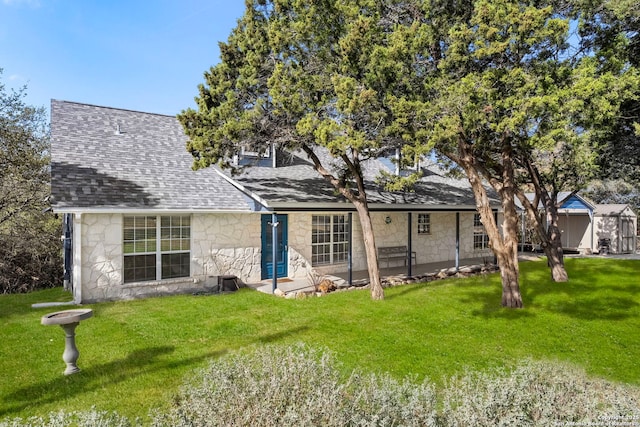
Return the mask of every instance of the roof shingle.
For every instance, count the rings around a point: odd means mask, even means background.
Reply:
[[[211,169],[193,171],[191,167],[193,160],[185,148],[186,138],[179,123],[175,117],[54,100],[51,105],[52,163],[52,204],[55,209],[93,208],[106,209],[209,210],[251,210],[246,196]]]

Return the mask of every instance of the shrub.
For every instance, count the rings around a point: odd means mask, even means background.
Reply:
[[[443,409],[440,424],[449,426],[530,426],[563,425],[567,423],[574,425],[610,425],[612,420],[632,422],[640,420],[640,397],[637,389],[621,385],[616,385],[603,380],[587,378],[584,372],[570,366],[557,363],[525,361],[511,371],[469,372],[462,376],[452,378],[443,390]]]
[[[39,417],[31,417],[27,419],[18,418],[4,422],[0,421],[0,427],[66,427],[70,426],[81,427],[130,427],[134,425],[127,419],[111,412],[99,411],[92,409],[91,411],[81,412],[69,412],[61,411],[49,414],[47,418]]]
[[[153,427],[220,426],[438,426],[447,427],[587,425],[636,425],[640,420],[640,389],[587,377],[583,371],[558,363],[525,361],[510,370],[466,373],[447,380],[437,400],[435,387],[427,381],[420,383],[410,379],[398,381],[388,375],[365,375],[355,372],[344,378],[335,359],[330,354],[301,344],[291,347],[269,346],[258,347],[251,352],[237,352],[212,362],[209,367],[196,373],[185,385],[168,412],[156,411],[151,420]],[[0,427],[69,427],[127,427],[141,424],[139,419],[135,424],[116,414],[93,410],[85,413],[55,413],[46,418],[33,417],[0,423]]]
[[[45,289],[62,285],[63,276],[62,246],[60,238],[62,232],[61,221],[48,214],[43,214],[36,217],[21,218],[21,222],[15,224],[11,223],[0,226],[0,240],[2,244],[0,248],[0,293],[25,293],[41,289]]]
[[[292,347],[261,347],[249,355],[238,353],[214,362],[195,379],[194,383],[186,386],[169,414],[157,415],[153,426],[216,426],[239,425],[266,426],[286,425],[307,426],[385,426],[390,425],[422,426],[433,425],[435,419],[433,387],[425,385],[420,387],[408,381],[400,383],[388,376],[364,376],[354,373],[346,381],[341,381],[337,362],[325,352],[320,352],[303,345]]]

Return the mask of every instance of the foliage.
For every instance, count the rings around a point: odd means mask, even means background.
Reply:
[[[559,287],[548,278],[546,262],[525,262],[520,265],[523,295],[530,302],[527,311],[502,309],[496,298],[500,293],[500,276],[495,274],[464,279],[453,279],[387,288],[385,301],[372,305],[367,291],[336,292],[322,298],[287,300],[247,289],[224,295],[197,296],[193,295],[93,304],[94,316],[76,328],[76,342],[81,355],[77,365],[83,370],[77,375],[63,377],[64,334],[59,327],[40,326],[40,316],[58,309],[46,308],[32,309],[32,303],[70,300],[70,296],[60,288],[15,295],[0,295],[0,342],[0,418],[42,416],[50,412],[86,410],[95,404],[97,410],[115,411],[130,418],[145,417],[153,407],[165,413],[189,374],[242,348],[272,344],[288,346],[300,342],[316,348],[326,348],[340,359],[336,367],[346,379],[354,369],[364,374],[388,372],[395,380],[414,375],[417,382],[430,377],[441,388],[443,379],[462,374],[466,368],[479,371],[517,364],[520,359],[559,360],[584,368],[588,374],[640,387],[640,344],[636,338],[640,323],[640,296],[635,285],[640,261],[597,257],[566,259],[571,281]]]
[[[157,417],[153,425],[158,427],[167,425],[178,426],[200,425],[205,426],[245,425],[260,426],[285,425],[307,426],[392,425],[421,426],[435,425],[435,397],[434,388],[426,384],[419,386],[406,381],[401,383],[386,375],[378,376],[353,373],[346,381],[342,381],[336,358],[304,345],[291,347],[271,346],[258,348],[249,354],[245,351],[238,352],[213,363],[204,371],[188,382],[170,413]]]
[[[531,183],[547,208],[558,191],[572,185],[580,188],[595,170],[594,136],[615,120],[621,100],[632,98],[638,84],[637,73],[624,56],[612,53],[627,41],[626,33],[619,31],[607,46],[609,55],[604,56],[603,50],[575,49],[572,45],[571,26],[586,14],[570,2],[544,1],[540,2],[500,1],[456,2],[458,7],[444,8],[448,2],[431,1],[423,3],[422,13],[409,37],[412,42],[410,74],[416,90],[408,93],[394,92],[388,96],[396,125],[394,131],[424,154],[435,149],[465,170],[476,195],[476,205],[504,275],[507,304],[519,308],[517,266],[513,261],[517,239],[515,196],[528,190]],[[482,181],[488,182],[501,198],[504,221],[500,230],[493,217]],[[599,2],[584,5],[591,15],[599,11]],[[582,28],[586,39],[601,27]]]
[[[527,360],[519,362],[512,368],[484,371],[468,371],[445,381],[445,386],[438,389],[428,379],[421,382],[408,378],[399,381],[386,374],[364,374],[354,370],[345,378],[338,369],[339,363],[334,355],[303,344],[290,346],[270,345],[240,350],[215,361],[188,379],[168,412],[155,411],[151,425],[156,427],[219,426],[239,425],[266,426],[284,425],[307,426],[447,426],[519,426],[558,425],[569,423],[589,425],[632,422],[640,417],[640,389],[587,377],[583,371],[567,364]],[[37,417],[0,422],[0,427],[44,426],[49,427],[96,427],[142,425],[139,418],[135,424],[114,413],[100,412],[94,409],[90,412],[52,413],[47,418]]]
[[[596,203],[611,204],[629,204],[632,209],[640,216],[640,184],[635,186],[621,179],[616,180],[595,180],[581,193]]]
[[[518,426],[583,425],[609,425],[613,420],[622,423],[636,421],[640,415],[640,396],[637,389],[614,384],[598,379],[588,378],[583,371],[566,364],[535,361],[528,360],[520,363],[513,369],[507,372],[496,370],[484,372],[468,372],[449,380],[443,394],[444,406],[442,418],[444,426]]]
[[[55,286],[62,276],[60,232],[61,224],[48,212],[49,180],[49,143],[45,109],[27,106],[24,101],[25,89],[8,92],[0,82],[0,242],[0,293],[25,292],[37,289]]]
[[[449,379],[437,398],[436,388],[427,381],[419,383],[406,379],[400,382],[386,375],[364,375],[354,372],[344,381],[340,378],[336,360],[305,346],[292,347],[264,347],[248,355],[244,351],[216,362],[188,383],[170,413],[157,417],[154,426],[193,426],[253,425],[258,426],[287,425],[312,426],[528,426],[561,424],[566,422],[591,423],[606,420],[633,420],[640,416],[640,395],[638,389],[587,378],[583,371],[564,364],[524,361],[511,370],[475,371]]]
[[[635,95],[623,101],[614,128],[601,134],[598,161],[599,169],[598,180],[624,180],[636,187],[640,186],[640,91],[636,90]],[[606,24],[595,31],[589,41],[591,46],[600,49],[608,56],[626,54],[634,68],[640,66],[640,9],[637,2],[626,0],[622,1],[605,1],[597,16],[585,18],[585,27],[589,29],[593,26],[592,22],[602,22]],[[616,34],[622,30],[629,35],[628,43],[624,44],[616,43]]]
[[[25,419],[19,418],[4,422],[0,421],[0,427],[102,427],[130,427],[134,425],[141,425],[138,423],[133,423],[125,417],[112,412],[100,411],[93,409],[89,411],[66,412],[63,410],[55,413],[51,413],[45,417],[34,416]]]
[[[367,0],[323,0],[312,2],[297,0],[249,0],[244,14],[226,42],[220,44],[221,62],[205,73],[205,83],[199,86],[198,110],[188,109],[178,116],[189,138],[187,148],[194,157],[194,167],[199,168],[217,164],[226,168],[237,169],[230,160],[244,147],[258,153],[275,152],[282,150],[302,150],[322,177],[355,206],[362,226],[373,299],[381,299],[384,295],[380,282],[375,241],[365,188],[366,162],[402,145],[401,139],[386,130],[392,124],[386,97],[387,91],[407,92],[411,90],[406,79],[410,65],[401,59],[407,49],[405,39],[396,36],[396,31],[401,33],[408,16],[403,3],[392,0],[377,1]]]

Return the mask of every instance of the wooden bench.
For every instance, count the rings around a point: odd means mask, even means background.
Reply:
[[[379,261],[386,260],[387,264],[387,269],[389,266],[389,262],[393,260],[403,260],[405,266],[407,265],[408,249],[406,245],[402,246],[378,247],[378,257]],[[411,251],[411,261],[417,264],[416,259],[416,252]]]

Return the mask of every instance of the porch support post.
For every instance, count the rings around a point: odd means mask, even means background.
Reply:
[[[595,224],[594,211],[590,208],[589,207],[588,211],[590,222],[590,249],[589,253],[593,253],[594,251],[594,234]]]
[[[353,284],[353,249],[352,244],[353,246],[352,235],[352,219],[353,215],[350,211],[348,214],[347,230],[348,236],[348,282],[350,286]]]
[[[456,230],[455,251],[455,265],[456,273],[459,269],[460,257],[460,213],[456,211]]]
[[[408,228],[407,226],[408,232],[408,236],[407,240],[408,244],[408,250],[407,254],[408,262],[408,270],[407,274],[408,276],[412,276],[412,213],[408,212],[407,216]]]
[[[277,232],[278,222],[277,213],[273,212],[272,215],[271,228],[272,226],[272,268],[273,272],[272,277],[272,293],[274,293],[277,288],[277,267],[278,243]]]

